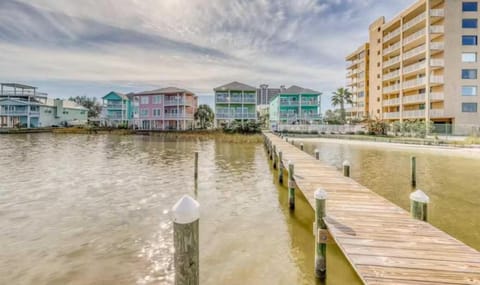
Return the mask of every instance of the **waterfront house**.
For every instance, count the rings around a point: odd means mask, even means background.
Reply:
[[[118,92],[113,91],[102,97],[103,103],[102,116],[102,120],[106,125],[115,127],[120,126],[127,126],[133,118],[133,113],[131,101],[128,95]]]
[[[198,106],[198,98],[194,93],[185,89],[174,87],[168,87],[150,91],[146,91],[133,94],[134,100],[134,109],[138,107],[138,116],[134,116],[134,128],[145,130],[188,130],[194,128],[194,114]]]
[[[270,102],[269,116],[271,128],[275,129],[280,125],[288,125],[311,124],[320,123],[321,116],[320,115],[320,101],[321,93],[317,91],[296,86],[292,86],[289,88],[284,90]]]
[[[88,110],[72,101],[56,99],[55,100],[48,98],[46,93],[37,92],[37,87],[15,83],[0,83],[0,128],[29,128],[46,127],[64,125],[77,125],[87,123]]]
[[[219,126],[230,123],[235,120],[246,121],[256,121],[257,119],[256,107],[257,103],[257,88],[238,82],[231,82],[231,83],[215,88],[214,87],[215,97],[215,107],[216,125]]]

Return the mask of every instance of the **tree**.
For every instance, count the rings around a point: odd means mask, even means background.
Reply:
[[[205,104],[203,104],[199,106],[194,115],[195,120],[199,122],[201,130],[202,129],[206,129],[212,126],[214,119],[214,113],[210,106]]]
[[[352,95],[352,93],[346,88],[341,87],[337,89],[337,91],[332,93],[333,95],[331,101],[332,105],[335,107],[340,106],[340,110],[342,123],[345,123],[346,121],[345,104],[353,104]]]
[[[97,118],[100,114],[102,110],[102,105],[97,100],[97,98],[93,97],[81,96],[77,96],[75,97],[70,97],[69,100],[73,101],[82,106],[88,109],[88,118]]]
[[[327,123],[333,125],[342,124],[340,110],[334,110],[336,111],[328,110],[325,113],[323,120]]]

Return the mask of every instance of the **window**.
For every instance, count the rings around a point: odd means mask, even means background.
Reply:
[[[463,2],[462,9],[463,12],[474,12],[478,10],[478,6],[477,2]]]
[[[474,52],[464,52],[466,53],[462,53],[462,62],[477,62],[477,54]]]
[[[462,112],[472,113],[476,113],[477,111],[477,103],[462,103]]]
[[[473,45],[477,45],[477,36],[471,35],[463,35],[462,38],[462,45],[467,46]]]
[[[473,28],[477,28],[478,25],[477,20],[478,19],[463,19],[462,22],[462,28],[469,28],[469,29]]]
[[[422,88],[418,90],[418,93],[421,94],[425,94],[426,92],[426,88]]]
[[[476,96],[477,94],[477,86],[462,86],[462,96]]]
[[[419,110],[425,110],[425,104],[423,103],[424,104],[419,104]]]
[[[148,104],[149,102],[149,97],[147,96],[142,96],[141,99],[141,104]]]
[[[160,117],[161,115],[161,109],[154,109],[153,112],[153,116],[156,117]]]
[[[148,109],[141,109],[140,112],[141,116],[148,116]]]
[[[153,104],[160,104],[162,103],[162,99],[161,95],[155,95],[153,98]]]
[[[462,79],[477,79],[477,69],[462,69]]]

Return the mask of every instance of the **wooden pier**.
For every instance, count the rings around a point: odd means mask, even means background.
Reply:
[[[316,204],[314,193],[320,187],[327,193],[325,222],[331,237],[342,251],[364,284],[421,284],[425,285],[460,284],[480,284],[480,252],[468,246],[426,222],[411,218],[411,214],[351,179],[345,176],[335,168],[319,161],[290,143],[271,133],[264,133],[267,146],[275,146],[277,153],[273,153],[273,147],[270,147],[271,156],[278,160],[278,151],[282,152],[281,161],[277,161],[277,168],[281,163],[283,171],[288,171],[288,161],[294,162],[294,178],[296,190],[301,191],[314,210]]]

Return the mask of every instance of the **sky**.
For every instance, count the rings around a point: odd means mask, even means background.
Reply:
[[[330,108],[329,102],[332,91],[346,84],[345,57],[368,39],[368,25],[382,15],[388,20],[416,1],[412,0],[81,0],[0,0],[0,82],[14,82],[37,86],[41,92],[47,92],[51,97],[62,98],[85,95],[99,98],[111,91],[136,92],[170,86],[186,88],[200,95],[200,103],[212,103],[212,88],[237,80],[255,87],[265,83],[272,87],[297,85],[322,92],[323,110]]]

